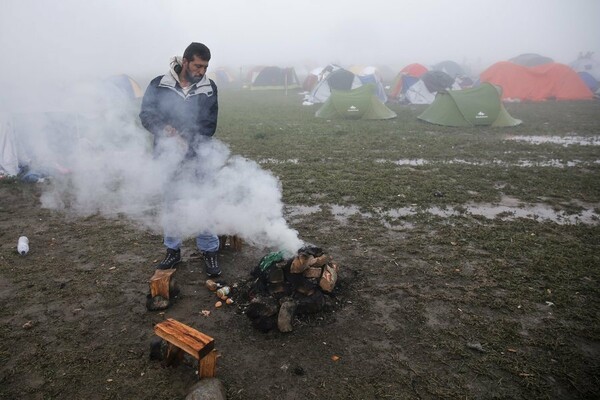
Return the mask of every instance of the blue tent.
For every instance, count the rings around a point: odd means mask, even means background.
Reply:
[[[583,80],[586,85],[592,92],[596,92],[600,87],[600,84],[590,73],[583,71],[579,72],[578,73],[578,74],[582,80]]]

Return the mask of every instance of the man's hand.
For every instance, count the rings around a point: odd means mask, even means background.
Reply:
[[[168,137],[172,137],[178,135],[179,135],[177,130],[173,127],[170,125],[166,125],[163,130],[164,134]]]
[[[189,147],[187,142],[180,134],[175,128],[170,125],[166,125],[163,130],[165,136],[167,137],[176,139],[176,142],[179,147],[183,152],[187,152]]]

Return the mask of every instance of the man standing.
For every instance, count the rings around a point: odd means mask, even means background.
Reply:
[[[140,115],[141,123],[153,135],[155,154],[159,152],[162,144],[175,142],[185,147],[186,151],[184,159],[171,181],[180,183],[188,174],[183,173],[187,165],[195,169],[200,161],[195,150],[215,134],[218,111],[217,86],[206,75],[211,55],[209,48],[201,43],[192,42],[185,50],[182,58],[174,57],[171,61],[171,67],[168,73],[157,77],[151,81],[143,97]],[[196,236],[196,245],[204,257],[207,276],[217,276],[221,274],[217,258],[217,252],[219,248],[219,240],[217,235],[207,232],[202,232]],[[164,244],[167,248],[166,257],[158,264],[157,269],[170,269],[181,261],[180,248],[183,241],[176,226],[166,222],[164,228]],[[165,189],[164,202],[167,209],[172,206],[177,198],[168,185]],[[197,173],[191,177],[199,178],[202,173]]]

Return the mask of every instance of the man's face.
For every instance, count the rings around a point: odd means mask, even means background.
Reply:
[[[186,79],[191,83],[196,83],[200,81],[206,73],[209,64],[210,63],[197,56],[193,56],[192,60],[183,60],[183,67],[185,74]]]

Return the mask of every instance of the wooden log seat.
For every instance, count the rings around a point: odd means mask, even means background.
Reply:
[[[183,357],[185,351],[198,361],[198,378],[215,377],[216,373],[216,366],[217,352],[214,348],[214,339],[211,337],[193,328],[170,318],[155,325],[154,332],[168,343],[167,352],[164,362],[165,366],[172,365],[176,365]]]

